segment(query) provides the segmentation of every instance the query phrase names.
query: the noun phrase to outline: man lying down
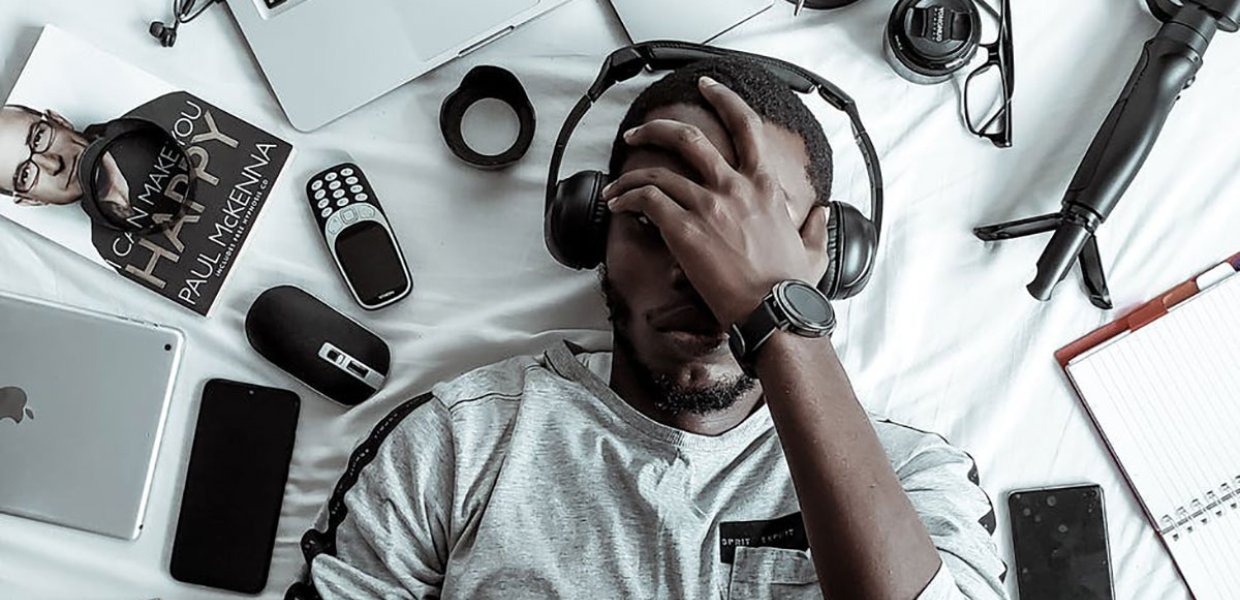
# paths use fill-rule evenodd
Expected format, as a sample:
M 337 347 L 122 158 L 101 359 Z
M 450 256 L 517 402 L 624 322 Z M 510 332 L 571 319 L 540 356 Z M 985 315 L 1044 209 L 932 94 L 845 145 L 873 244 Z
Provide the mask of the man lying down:
M 869 417 L 858 402 L 828 337 L 803 337 L 787 330 L 772 333 L 743 369 L 727 345 L 727 325 L 744 321 L 781 282 L 818 282 L 826 271 L 831 152 L 823 131 L 799 97 L 758 65 L 731 58 L 694 63 L 649 86 L 628 109 L 614 144 L 609 172 L 620 176 L 603 192 L 611 214 L 600 278 L 614 330 L 614 353 L 589 355 L 567 344 L 477 369 L 397 408 L 356 449 L 323 515 L 302 542 L 308 562 L 306 579 L 290 589 L 289 597 L 356 598 L 921 598 L 1003 598 L 1005 567 L 993 544 L 994 515 L 970 457 L 935 435 Z

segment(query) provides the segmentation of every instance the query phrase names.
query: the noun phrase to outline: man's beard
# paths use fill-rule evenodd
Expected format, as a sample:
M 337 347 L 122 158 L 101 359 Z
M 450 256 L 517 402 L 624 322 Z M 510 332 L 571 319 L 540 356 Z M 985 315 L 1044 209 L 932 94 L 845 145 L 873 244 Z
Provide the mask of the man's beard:
M 633 317 L 631 309 L 611 283 L 604 265 L 599 271 L 601 286 L 608 311 L 609 320 L 613 326 L 615 352 L 622 353 L 635 374 L 639 384 L 649 393 L 656 408 L 670 415 L 687 414 L 703 415 L 728 409 L 755 387 L 757 380 L 743 373 L 733 378 L 711 382 L 704 387 L 689 387 L 678 383 L 676 379 L 664 373 L 655 372 L 639 357 L 627 330 Z

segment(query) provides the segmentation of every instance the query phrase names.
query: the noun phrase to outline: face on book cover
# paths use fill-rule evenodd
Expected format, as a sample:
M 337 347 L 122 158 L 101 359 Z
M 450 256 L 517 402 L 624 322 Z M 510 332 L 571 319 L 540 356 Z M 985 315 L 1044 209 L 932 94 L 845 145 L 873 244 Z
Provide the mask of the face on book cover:
M 16 106 L 5 106 L 0 111 L 0 187 L 9 193 L 17 192 L 26 204 L 48 204 L 63 205 L 79 201 L 82 195 L 76 169 L 79 157 L 88 144 L 85 137 L 78 133 L 66 119 L 54 111 L 43 113 Z M 24 174 L 21 167 L 28 161 L 34 164 L 34 168 L 26 166 Z M 28 190 L 19 189 L 29 186 Z
M 78 175 L 81 156 L 89 141 L 64 117 L 52 109 L 42 112 L 19 106 L 10 105 L 0 108 L 0 191 L 13 195 L 17 203 L 27 206 L 66 205 L 81 201 L 83 194 Z M 113 157 L 107 153 L 102 160 L 104 173 L 100 206 L 111 217 L 122 220 L 131 216 L 128 185 Z

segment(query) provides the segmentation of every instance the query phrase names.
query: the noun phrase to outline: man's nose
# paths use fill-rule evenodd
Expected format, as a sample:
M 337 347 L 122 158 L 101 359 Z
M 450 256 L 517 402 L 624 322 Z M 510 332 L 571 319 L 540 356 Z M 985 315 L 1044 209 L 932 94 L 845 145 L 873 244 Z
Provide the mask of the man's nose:
M 59 175 L 59 172 L 64 168 L 65 162 L 60 154 L 55 149 L 50 149 L 46 152 L 37 154 L 32 159 L 42 172 L 52 176 Z
M 688 280 L 683 269 L 678 261 L 672 258 L 670 265 L 672 280 L 675 283 L 687 282 Z
M 679 262 L 673 259 L 670 262 L 671 288 L 679 292 L 694 290 L 691 284 Z

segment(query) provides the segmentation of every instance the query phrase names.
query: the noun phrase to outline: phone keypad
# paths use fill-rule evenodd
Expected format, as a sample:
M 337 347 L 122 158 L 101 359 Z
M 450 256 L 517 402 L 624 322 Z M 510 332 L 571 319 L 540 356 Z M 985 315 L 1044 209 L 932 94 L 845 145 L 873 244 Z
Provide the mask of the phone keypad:
M 331 169 L 320 174 L 309 183 L 308 190 L 313 203 L 322 218 L 327 219 L 353 205 L 371 202 L 371 195 L 356 168 L 349 166 Z M 350 212 L 348 217 L 350 223 L 363 219 L 375 218 L 380 214 L 375 207 L 365 206 L 354 212 Z M 347 217 L 342 213 L 337 221 Z M 344 227 L 336 227 L 337 231 Z M 336 232 L 328 230 L 329 234 Z

